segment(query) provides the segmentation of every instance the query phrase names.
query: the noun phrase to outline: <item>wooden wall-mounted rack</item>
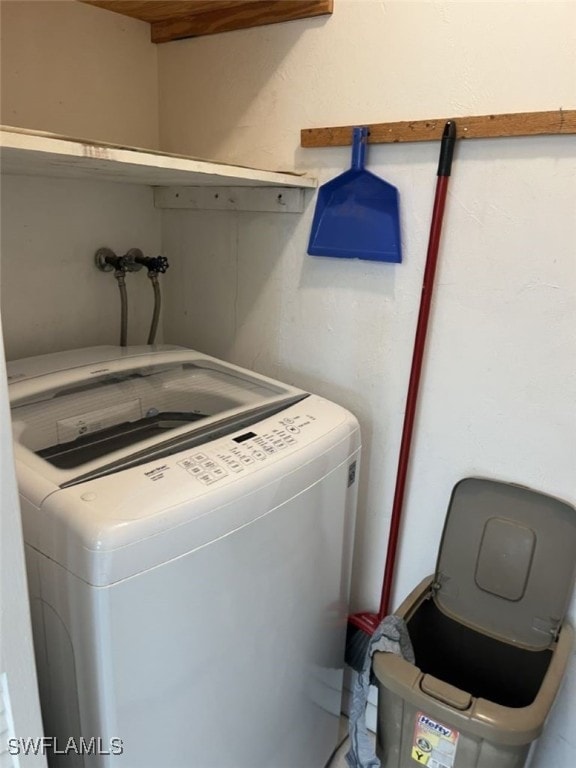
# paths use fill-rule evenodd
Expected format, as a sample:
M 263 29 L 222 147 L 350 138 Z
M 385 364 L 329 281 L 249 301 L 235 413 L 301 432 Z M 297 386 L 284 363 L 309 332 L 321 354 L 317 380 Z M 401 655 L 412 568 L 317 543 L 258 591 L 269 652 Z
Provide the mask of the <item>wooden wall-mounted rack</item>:
M 576 134 L 576 110 L 566 110 L 561 109 L 553 111 L 517 113 L 461 117 L 369 124 L 369 143 L 395 143 L 440 140 L 446 120 L 454 119 L 457 124 L 458 139 L 487 138 L 544 135 Z M 307 148 L 351 145 L 352 141 L 352 126 L 301 129 L 301 146 Z

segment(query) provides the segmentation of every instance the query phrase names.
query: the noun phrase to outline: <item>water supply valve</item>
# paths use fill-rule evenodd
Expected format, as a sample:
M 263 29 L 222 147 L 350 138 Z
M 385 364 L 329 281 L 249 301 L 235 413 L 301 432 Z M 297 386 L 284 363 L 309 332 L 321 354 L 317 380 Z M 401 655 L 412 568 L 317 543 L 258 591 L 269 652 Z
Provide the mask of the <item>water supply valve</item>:
M 140 270 L 142 265 L 135 262 L 129 258 L 127 253 L 125 256 L 117 256 L 115 252 L 105 246 L 97 250 L 95 256 L 95 262 L 96 266 L 100 271 L 107 272 L 114 271 L 116 276 L 123 275 L 127 272 L 134 272 Z
M 169 263 L 167 258 L 163 256 L 149 257 L 145 257 L 140 249 L 134 248 L 128 251 L 125 257 L 129 262 L 135 264 L 139 270 L 143 265 L 147 268 L 149 276 L 161 274 L 165 273 L 169 267 Z

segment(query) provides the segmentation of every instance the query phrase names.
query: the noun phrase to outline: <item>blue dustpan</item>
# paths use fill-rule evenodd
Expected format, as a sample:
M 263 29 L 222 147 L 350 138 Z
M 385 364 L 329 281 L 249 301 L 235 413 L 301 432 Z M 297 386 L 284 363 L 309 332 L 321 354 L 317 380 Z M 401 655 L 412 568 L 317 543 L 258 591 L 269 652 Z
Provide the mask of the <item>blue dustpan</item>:
M 401 263 L 401 249 L 398 189 L 363 168 L 368 130 L 364 127 L 355 127 L 353 131 L 352 165 L 350 169 L 320 187 L 307 252 L 312 255 L 371 260 Z

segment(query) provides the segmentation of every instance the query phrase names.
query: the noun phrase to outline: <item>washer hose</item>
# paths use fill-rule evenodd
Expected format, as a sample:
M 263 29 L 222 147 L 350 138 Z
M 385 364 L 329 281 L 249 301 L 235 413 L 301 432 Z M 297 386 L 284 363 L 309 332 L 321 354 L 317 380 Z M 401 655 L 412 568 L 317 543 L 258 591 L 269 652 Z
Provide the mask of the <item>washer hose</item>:
M 120 293 L 121 309 L 120 347 L 127 347 L 128 308 L 128 304 L 125 277 L 125 270 L 119 269 L 116 270 L 114 275 L 118 283 Z
M 147 274 L 151 281 L 154 293 L 154 304 L 153 315 L 149 334 L 147 344 L 150 345 L 154 344 L 158 326 L 161 307 L 161 292 L 158 277 L 158 273 L 152 271 Z

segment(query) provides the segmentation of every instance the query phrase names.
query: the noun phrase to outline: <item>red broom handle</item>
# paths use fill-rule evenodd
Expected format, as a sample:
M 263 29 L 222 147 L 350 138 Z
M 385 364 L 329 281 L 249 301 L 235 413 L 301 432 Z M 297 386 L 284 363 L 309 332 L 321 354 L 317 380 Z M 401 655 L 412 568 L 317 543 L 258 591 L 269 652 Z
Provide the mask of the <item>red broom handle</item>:
M 411 444 L 418 399 L 418 394 L 430 312 L 448 184 L 456 135 L 456 127 L 454 122 L 448 121 L 443 133 L 436 189 L 422 289 L 413 353 L 399 456 L 383 584 L 378 618 L 379 622 L 388 614 L 394 579 L 396 559 L 406 482 L 409 465 Z

